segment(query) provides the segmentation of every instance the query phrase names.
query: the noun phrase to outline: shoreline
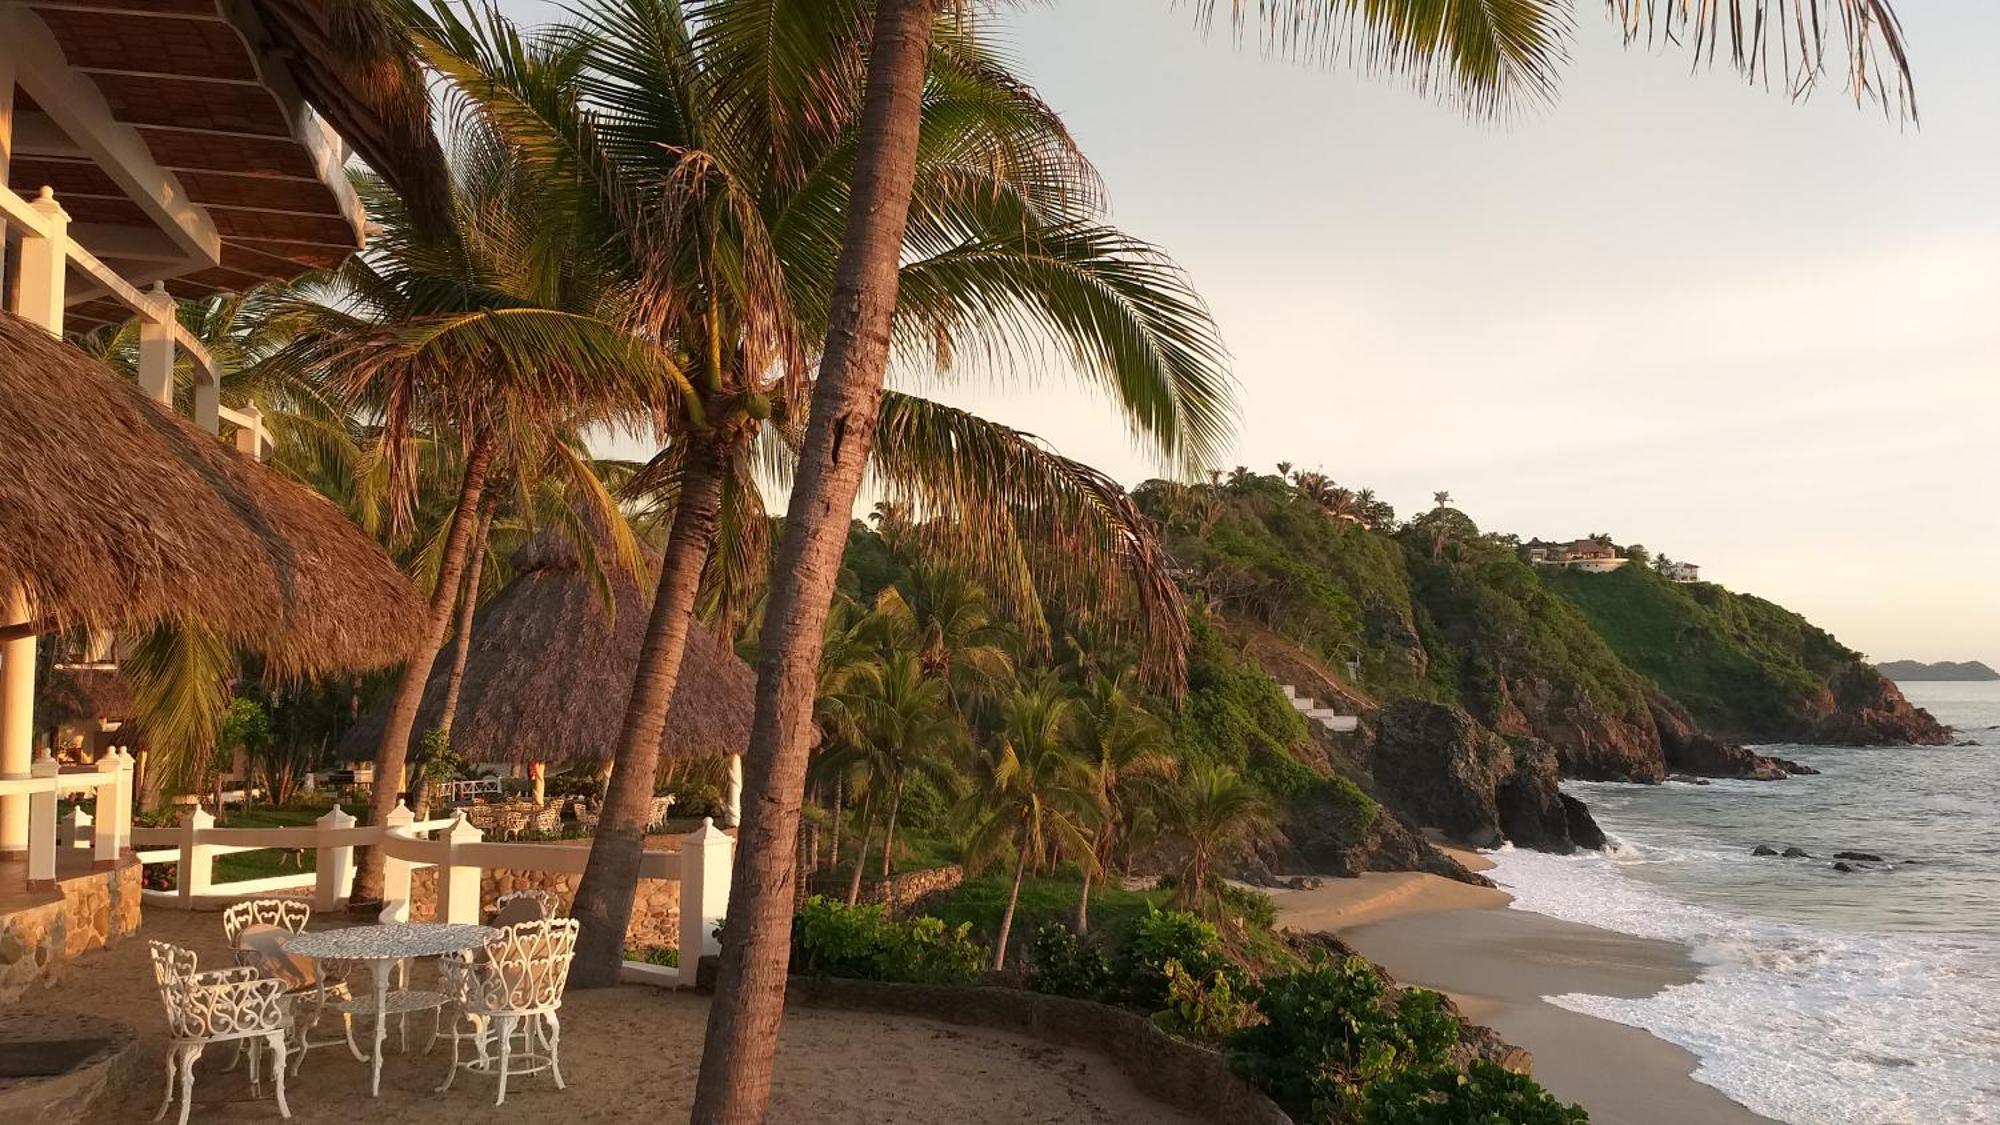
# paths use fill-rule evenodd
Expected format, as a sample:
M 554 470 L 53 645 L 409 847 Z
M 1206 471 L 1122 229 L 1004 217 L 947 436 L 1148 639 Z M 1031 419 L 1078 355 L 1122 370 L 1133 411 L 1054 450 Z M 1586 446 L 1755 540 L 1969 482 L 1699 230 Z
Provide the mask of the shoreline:
M 1697 979 L 1703 969 L 1684 945 L 1618 933 L 1507 907 L 1512 900 L 1503 890 L 1477 887 L 1421 872 L 1367 873 L 1357 879 L 1328 878 L 1317 890 L 1267 890 L 1276 906 L 1279 926 L 1334 934 L 1405 984 L 1434 988 L 1450 996 L 1468 1019 L 1492 1027 L 1504 1040 L 1533 1052 L 1535 1078 L 1563 1101 L 1581 1103 L 1597 1125 L 1778 1125 L 1692 1077 L 1699 1061 L 1691 1052 L 1638 1028 L 1559 1008 L 1543 998 L 1572 992 L 1637 998 Z M 1477 853 L 1446 849 L 1471 870 L 1489 870 L 1493 863 Z

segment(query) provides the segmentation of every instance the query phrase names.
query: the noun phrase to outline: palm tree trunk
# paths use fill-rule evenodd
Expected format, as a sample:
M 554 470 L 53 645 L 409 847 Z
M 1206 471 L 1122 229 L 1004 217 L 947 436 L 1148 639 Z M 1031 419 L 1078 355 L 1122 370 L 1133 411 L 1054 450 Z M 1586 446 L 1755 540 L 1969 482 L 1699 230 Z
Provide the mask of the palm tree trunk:
M 662 742 L 690 628 L 694 628 L 694 606 L 701 577 L 716 533 L 723 474 L 723 452 L 703 443 L 692 449 L 683 466 L 678 498 L 664 553 L 646 634 L 626 708 L 601 815 L 571 914 L 582 923 L 569 980 L 573 988 L 615 987 L 619 980 Z
M 459 599 L 452 660 L 439 725 L 447 740 L 455 720 L 465 672 L 472 629 L 494 513 L 494 505 L 489 501 L 484 503 L 466 565 L 463 586 Z M 430 788 L 423 771 L 426 761 L 419 763 L 414 812 L 419 820 L 427 818 L 429 810 Z
M 940 0 L 881 0 L 877 5 L 851 197 L 829 310 L 829 326 L 762 630 L 757 703 L 747 762 L 745 809 L 731 894 L 731 939 L 723 949 L 691 1118 L 697 1125 L 752 1125 L 765 1119 L 790 954 L 792 864 L 824 631 L 862 473 L 872 445 L 897 298 L 898 270 L 913 186 L 926 66 Z
M 1088 913 L 1094 868 L 1086 868 L 1083 873 L 1083 881 L 1075 918 L 1074 932 L 1080 936 L 1088 933 Z
M 996 940 L 993 970 L 997 972 L 1003 970 L 1008 943 L 1028 860 L 1028 845 L 1024 840 L 1018 855 L 1009 900 Z
M 832 829 L 829 839 L 829 849 L 828 870 L 837 871 L 839 858 L 841 834 L 845 817 L 844 810 L 844 778 L 836 777 L 834 788 L 831 825 Z
M 458 498 L 444 546 L 437 583 L 432 591 L 424 634 L 403 668 L 388 714 L 384 735 L 376 754 L 368 824 L 381 826 L 398 803 L 398 783 L 406 763 L 409 740 L 429 674 L 444 640 L 477 519 L 492 453 L 492 436 L 482 431 L 476 435 L 465 467 Z M 383 887 L 383 856 L 379 847 L 362 848 L 350 899 L 352 904 L 363 908 L 379 904 Z
M 882 874 L 886 884 L 885 911 L 892 918 L 898 910 L 897 883 L 893 866 L 893 850 L 903 788 L 903 779 L 899 777 L 892 791 L 886 827 L 882 863 Z
M 846 901 L 847 905 L 852 906 L 858 902 L 873 826 L 871 801 L 859 812 L 862 828 L 862 833 L 858 841 Z
M 484 564 L 495 514 L 495 505 L 489 502 L 483 505 L 470 557 L 467 564 L 454 641 L 455 647 L 439 727 L 448 735 L 453 727 L 463 684 L 472 630 L 478 602 Z

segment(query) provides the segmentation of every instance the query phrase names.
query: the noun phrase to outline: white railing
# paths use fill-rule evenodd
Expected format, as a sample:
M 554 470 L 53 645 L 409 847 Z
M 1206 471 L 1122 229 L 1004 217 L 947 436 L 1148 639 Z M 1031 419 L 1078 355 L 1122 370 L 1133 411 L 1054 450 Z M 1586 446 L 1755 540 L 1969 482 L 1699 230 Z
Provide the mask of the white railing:
M 27 777 L 0 777 L 0 796 L 28 798 L 28 890 L 53 889 L 57 875 L 57 852 L 60 830 L 57 808 L 61 796 L 68 793 L 93 793 L 98 799 L 99 816 L 91 827 L 90 841 L 95 865 L 107 869 L 115 866 L 130 842 L 133 759 L 119 747 L 106 751 L 92 769 L 64 772 L 57 761 L 46 753 L 34 763 Z
M 493 842 L 460 815 L 420 822 L 400 803 L 381 828 L 355 826 L 354 819 L 336 806 L 310 826 L 283 828 L 217 828 L 207 810 L 196 807 L 175 827 L 135 830 L 133 837 L 143 864 L 177 864 L 175 889 L 144 891 L 145 904 L 183 909 L 215 908 L 249 896 L 310 888 L 315 910 L 334 910 L 342 904 L 352 877 L 354 848 L 380 845 L 385 856 L 383 921 L 410 920 L 412 875 L 421 868 L 436 870 L 435 920 L 467 924 L 480 921 L 482 874 L 489 870 L 581 875 L 589 858 L 589 847 L 547 843 Z M 719 951 L 712 933 L 727 912 L 734 839 L 705 820 L 702 827 L 680 838 L 676 849 L 643 851 L 638 877 L 678 882 L 680 895 L 677 949 L 689 985 L 700 956 Z M 215 882 L 214 861 L 218 856 L 274 848 L 314 851 L 315 871 L 250 880 Z M 682 979 L 673 968 L 627 964 L 628 975 L 654 984 L 678 984 Z
M 438 782 L 432 788 L 433 802 L 447 805 L 469 803 L 478 798 L 496 798 L 503 795 L 503 781 L 496 776 Z

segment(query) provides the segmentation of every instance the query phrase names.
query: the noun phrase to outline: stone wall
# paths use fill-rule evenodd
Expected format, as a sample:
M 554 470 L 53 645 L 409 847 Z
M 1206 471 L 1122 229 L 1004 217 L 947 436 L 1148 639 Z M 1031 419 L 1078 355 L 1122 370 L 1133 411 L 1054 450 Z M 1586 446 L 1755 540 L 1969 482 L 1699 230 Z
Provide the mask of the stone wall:
M 1274 1102 L 1232 1075 L 1221 1053 L 1175 1038 L 1135 1013 L 1101 1004 L 1010 988 L 935 986 L 793 977 L 787 982 L 787 1004 L 875 1012 L 992 1028 L 1105 1055 L 1146 1093 L 1203 1119 L 1242 1125 L 1291 1125 L 1291 1120 Z
M 136 860 L 128 858 L 113 870 L 79 875 L 58 881 L 59 898 L 0 914 L 0 1004 L 13 1003 L 32 988 L 49 986 L 60 980 L 68 962 L 88 951 L 104 947 L 137 931 L 140 922 L 141 870 Z
M 626 940 L 627 947 L 677 946 L 678 940 L 680 889 L 677 881 L 652 879 L 639 880 Z M 491 914 L 500 895 L 520 890 L 541 889 L 557 894 L 566 912 L 573 901 L 581 875 L 495 868 L 482 871 L 480 894 L 482 918 Z M 419 922 L 435 918 L 436 868 L 420 868 L 411 873 L 411 918 Z M 658 847 L 664 841 L 649 841 L 649 846 Z
M 895 902 L 892 909 L 898 915 L 928 896 L 957 889 L 965 880 L 965 870 L 957 864 L 897 874 L 894 879 L 864 878 L 858 898 L 860 904 L 889 903 L 893 883 Z M 837 871 L 829 871 L 813 876 L 810 885 L 812 892 L 845 901 L 850 875 Z

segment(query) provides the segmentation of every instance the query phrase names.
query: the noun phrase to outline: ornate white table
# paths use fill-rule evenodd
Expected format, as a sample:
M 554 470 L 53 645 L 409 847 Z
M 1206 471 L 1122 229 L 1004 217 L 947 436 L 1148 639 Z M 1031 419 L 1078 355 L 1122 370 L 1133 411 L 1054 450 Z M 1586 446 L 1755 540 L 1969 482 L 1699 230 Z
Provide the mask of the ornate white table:
M 404 990 L 392 995 L 388 987 L 393 968 L 405 959 L 434 956 L 484 945 L 500 933 L 489 926 L 464 924 L 406 923 L 362 926 L 303 933 L 289 939 L 286 951 L 318 960 L 337 960 L 367 963 L 374 977 L 373 1003 L 364 1009 L 375 1016 L 372 1049 L 366 1061 L 371 1062 L 371 1095 L 378 1096 L 387 1019 L 393 1014 L 439 1007 L 447 1000 L 442 994 Z

